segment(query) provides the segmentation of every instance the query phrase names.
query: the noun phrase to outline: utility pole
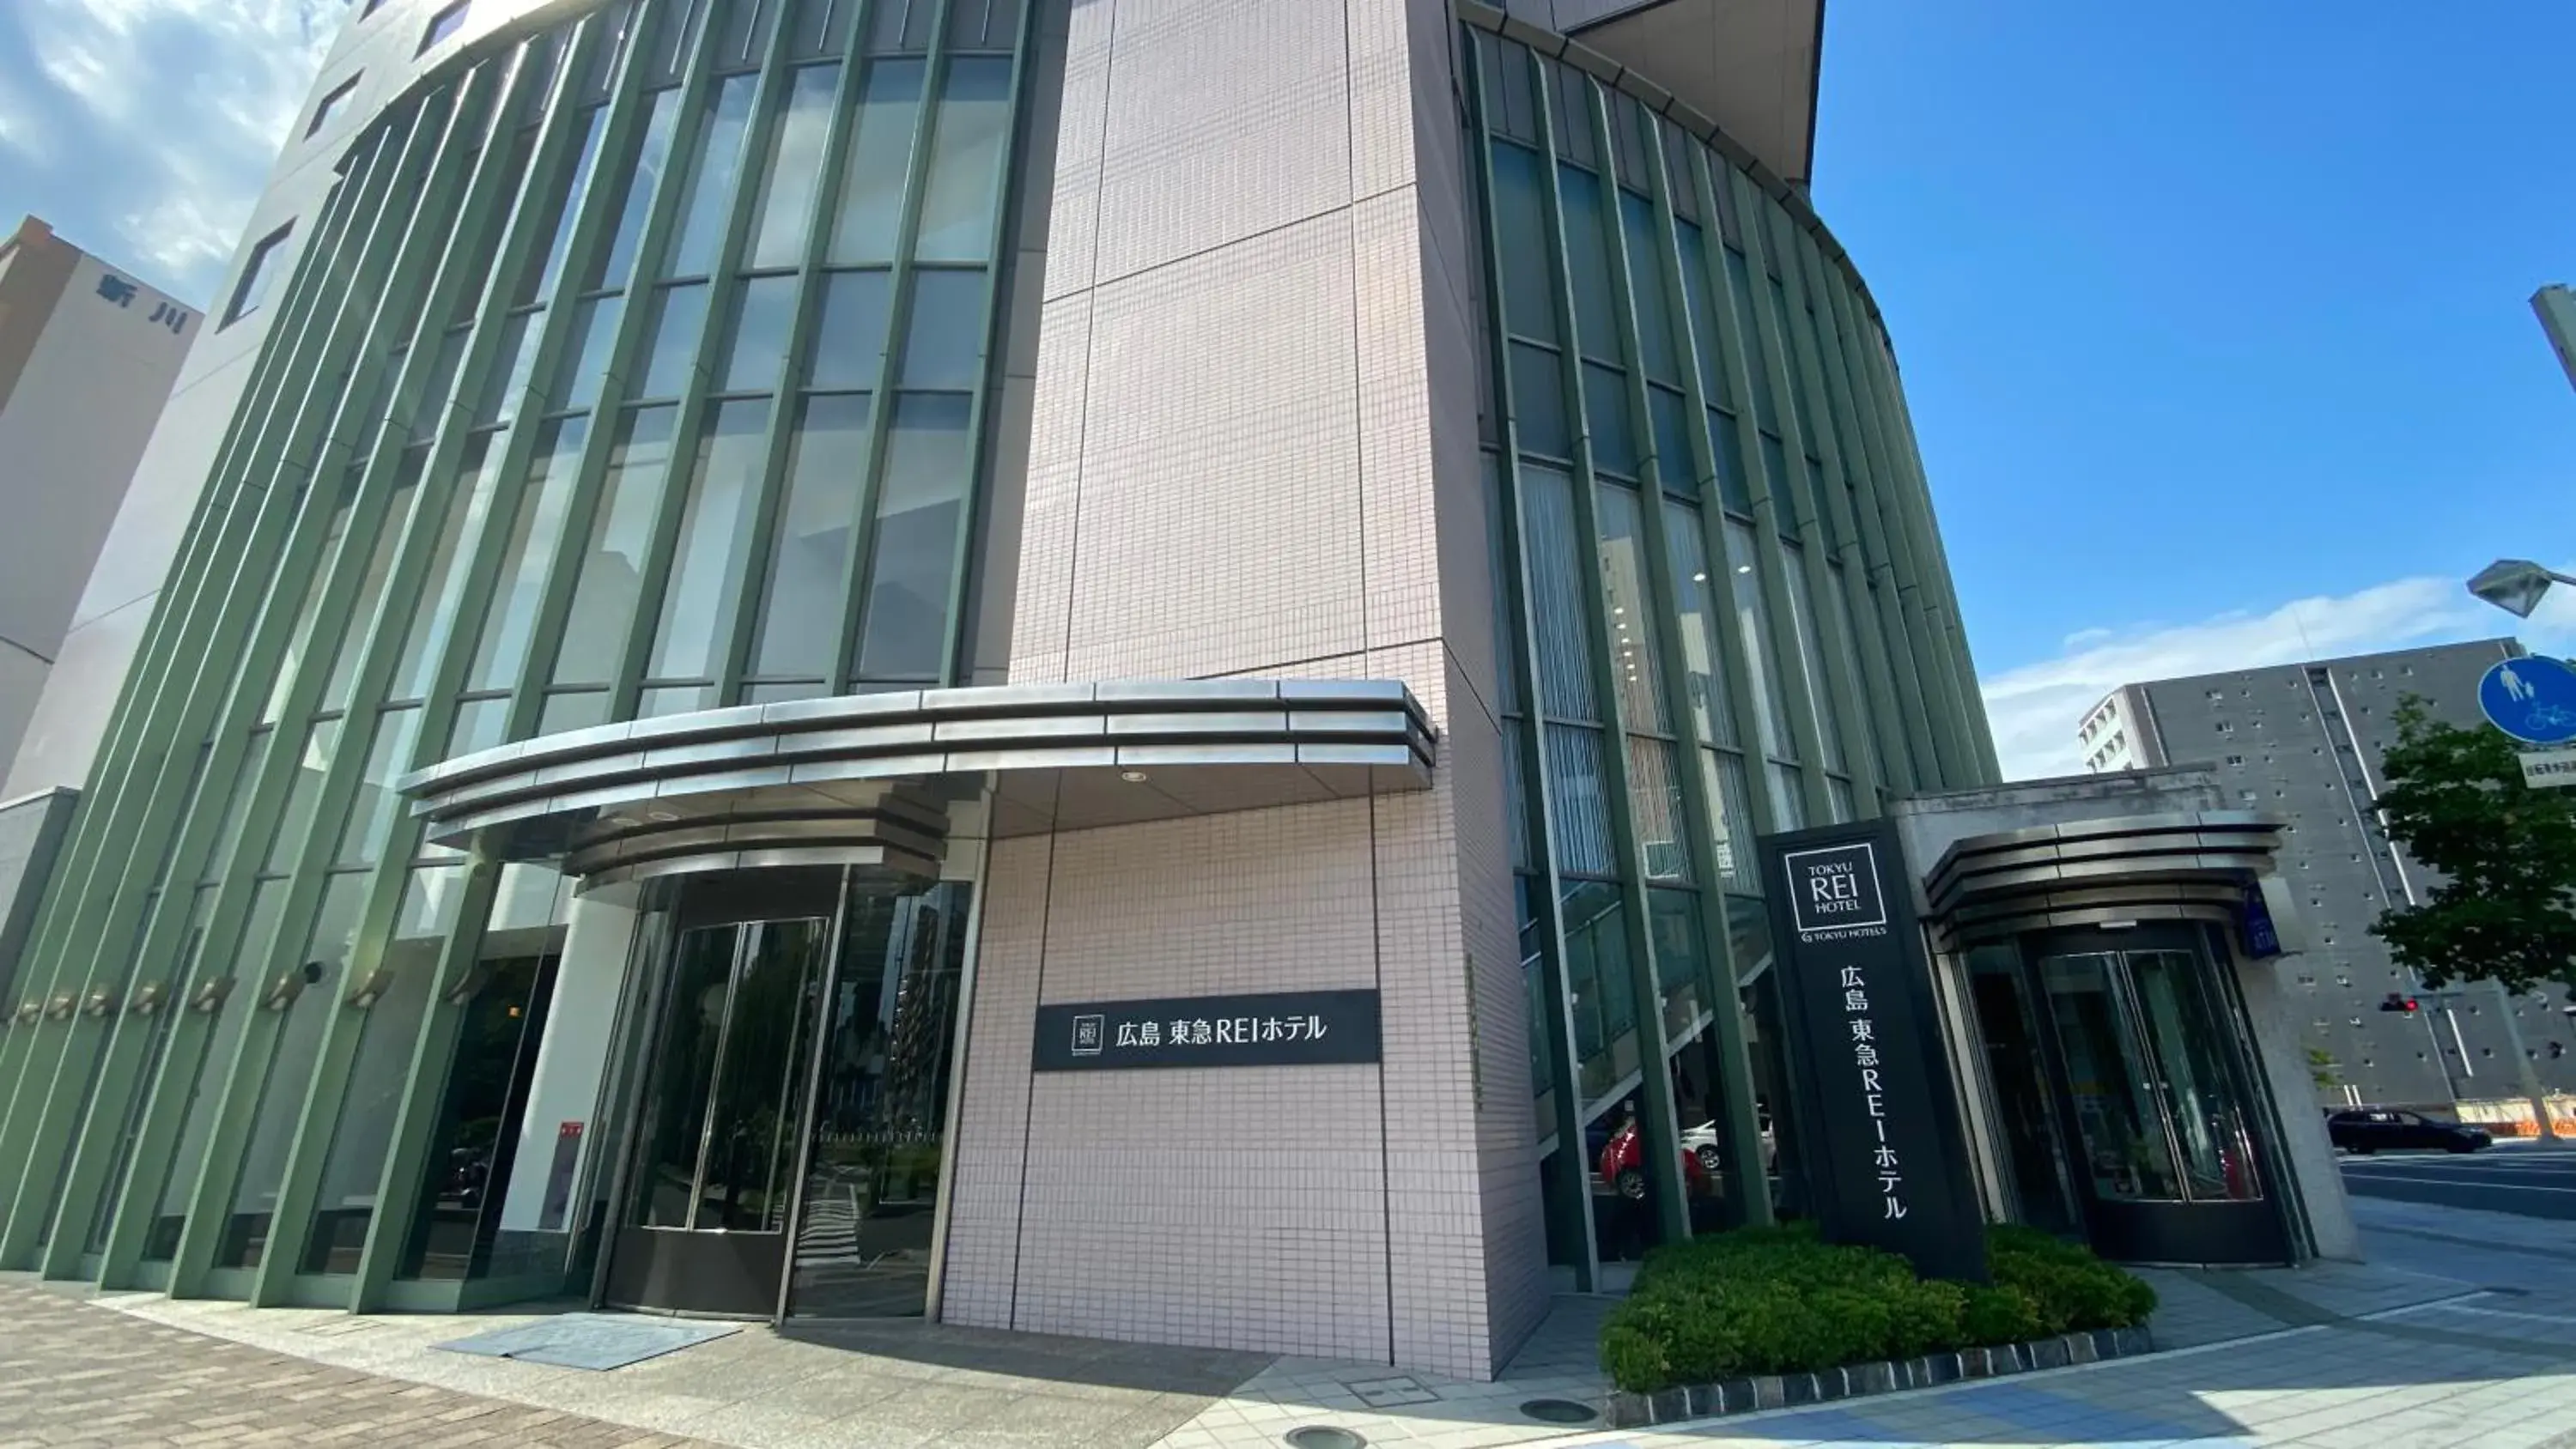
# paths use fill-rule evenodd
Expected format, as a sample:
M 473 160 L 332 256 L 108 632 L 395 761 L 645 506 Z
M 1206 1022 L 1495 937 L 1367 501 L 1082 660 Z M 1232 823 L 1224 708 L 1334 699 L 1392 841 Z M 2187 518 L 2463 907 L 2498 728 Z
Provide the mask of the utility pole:
M 2489 982 L 2485 984 L 2492 989 L 2511 1056 L 2518 1073 L 2517 1086 L 2534 1111 L 2538 1143 L 2555 1146 L 2561 1141 L 2554 1129 L 2546 1094 L 2517 1022 L 2514 999 L 2501 983 Z M 2456 1006 L 2466 994 L 2465 990 L 2455 988 L 2429 992 L 2433 1004 L 2441 1008 L 2457 1046 L 2464 1074 L 2475 1076 L 2474 1067 L 2468 1059 L 2456 1015 Z
M 2511 1054 L 2519 1075 L 2518 1086 L 2531 1103 L 2536 1115 L 2537 1141 L 2554 1147 L 2560 1140 L 2554 1128 L 2547 1093 L 2539 1078 L 2536 1064 L 2519 1030 L 2517 1003 L 2501 983 L 2492 983 Z

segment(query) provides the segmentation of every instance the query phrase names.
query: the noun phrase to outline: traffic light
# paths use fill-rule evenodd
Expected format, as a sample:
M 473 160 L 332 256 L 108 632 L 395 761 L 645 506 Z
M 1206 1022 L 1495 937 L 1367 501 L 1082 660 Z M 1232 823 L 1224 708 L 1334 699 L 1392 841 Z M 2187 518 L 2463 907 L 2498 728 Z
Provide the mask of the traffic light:
M 2384 1012 L 2417 1013 L 2420 1009 L 2420 1003 L 2417 998 L 2394 992 L 2387 994 L 2381 1003 L 2379 1009 Z

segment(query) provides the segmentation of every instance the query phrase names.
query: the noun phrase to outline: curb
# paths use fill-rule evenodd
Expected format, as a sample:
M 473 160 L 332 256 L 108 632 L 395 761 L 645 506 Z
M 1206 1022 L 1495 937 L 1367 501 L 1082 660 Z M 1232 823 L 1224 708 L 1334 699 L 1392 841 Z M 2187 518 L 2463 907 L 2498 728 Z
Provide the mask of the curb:
M 1741 1377 L 1714 1384 L 1679 1386 L 1649 1393 L 1616 1391 L 1604 1396 L 1599 1405 L 1607 1428 L 1627 1429 L 1827 1402 L 2130 1357 L 2155 1351 L 2148 1328 L 2142 1326 L 2071 1333 L 2017 1344 L 1966 1349 L 1897 1361 L 1872 1362 L 1815 1372 Z

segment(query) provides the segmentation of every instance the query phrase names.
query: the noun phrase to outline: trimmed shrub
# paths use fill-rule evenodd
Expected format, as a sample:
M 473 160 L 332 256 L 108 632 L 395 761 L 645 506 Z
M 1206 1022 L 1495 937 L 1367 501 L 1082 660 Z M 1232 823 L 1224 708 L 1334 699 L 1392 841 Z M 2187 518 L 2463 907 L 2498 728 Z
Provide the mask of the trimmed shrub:
M 1622 1390 L 1641 1392 L 1750 1375 L 1811 1371 L 1984 1345 L 2023 1341 L 2073 1329 L 2126 1326 L 2143 1319 L 2156 1303 L 2147 1285 L 2081 1249 L 2025 1228 L 1996 1228 L 1988 1240 L 1994 1282 L 1981 1285 L 1919 1279 L 1903 1257 L 1873 1249 L 1822 1243 L 1809 1224 L 1709 1235 L 1657 1248 L 1642 1262 L 1630 1296 L 1606 1322 L 1600 1341 L 1602 1365 Z
M 2019 1287 L 1989 1284 L 1970 1286 L 1963 1324 L 1964 1344 L 1974 1346 L 1990 1346 L 2024 1342 L 2045 1334 L 2040 1308 L 2030 1295 Z

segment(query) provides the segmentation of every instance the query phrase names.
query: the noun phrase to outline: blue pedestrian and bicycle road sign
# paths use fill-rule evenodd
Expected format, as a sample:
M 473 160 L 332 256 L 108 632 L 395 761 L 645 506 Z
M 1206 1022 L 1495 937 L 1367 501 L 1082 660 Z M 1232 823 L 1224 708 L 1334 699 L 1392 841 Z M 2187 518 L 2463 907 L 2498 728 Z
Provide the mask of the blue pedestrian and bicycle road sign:
M 2478 696 L 2483 713 L 2504 733 L 2527 744 L 2548 746 L 2576 742 L 2576 669 L 2557 659 L 2536 656 L 2504 660 L 2491 667 L 2480 681 Z

